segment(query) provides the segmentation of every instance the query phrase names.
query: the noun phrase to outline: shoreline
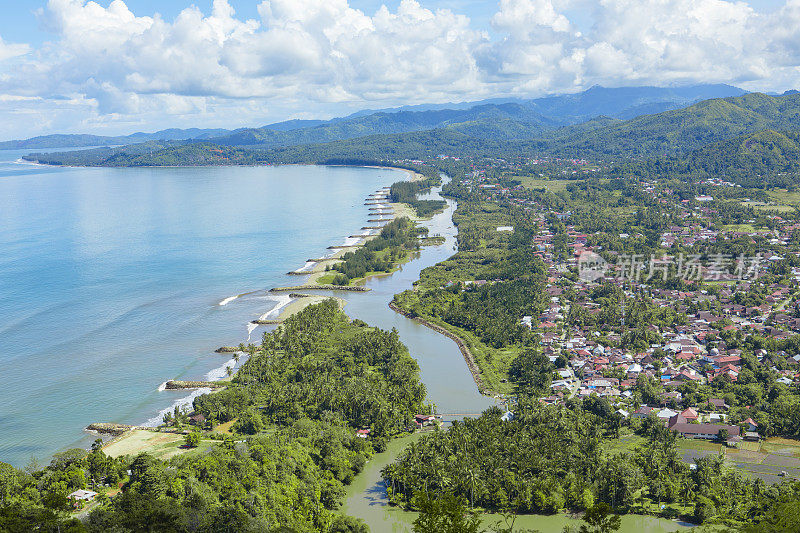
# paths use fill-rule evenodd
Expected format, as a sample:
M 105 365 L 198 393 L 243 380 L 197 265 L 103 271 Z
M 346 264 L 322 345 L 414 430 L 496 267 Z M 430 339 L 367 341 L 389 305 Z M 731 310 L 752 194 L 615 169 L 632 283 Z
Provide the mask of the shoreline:
M 315 290 L 359 292 L 366 292 L 372 289 L 362 285 L 366 280 L 373 277 L 388 276 L 400 269 L 402 265 L 415 259 L 416 254 L 410 253 L 389 272 L 370 273 L 361 278 L 351 280 L 351 285 L 341 286 L 314 283 L 314 280 L 326 275 L 325 267 L 340 260 L 341 256 L 362 246 L 367 242 L 378 236 L 380 232 L 376 231 L 373 235 L 361 235 L 355 244 L 334 247 L 330 255 L 318 259 L 312 267 L 304 271 L 290 271 L 287 275 L 309 275 L 306 283 L 288 287 L 273 287 L 266 293 L 280 293 Z M 279 325 L 288 318 L 309 306 L 331 298 L 336 300 L 341 309 L 347 302 L 341 298 L 325 295 L 297 294 L 289 294 L 291 301 L 287 304 L 278 303 L 273 309 L 248 324 L 248 342 L 253 331 L 259 326 L 272 325 Z M 125 441 L 139 439 L 143 430 L 158 435 L 162 432 L 157 425 L 151 425 L 160 416 L 162 411 L 142 424 L 135 425 L 104 423 L 93 423 L 86 427 L 85 431 L 98 435 L 114 435 L 103 444 L 104 448 L 111 445 L 124 446 Z M 158 390 L 181 390 L 192 391 L 189 396 L 178 400 L 165 409 L 171 410 L 176 405 L 191 406 L 195 397 L 201 394 L 213 394 L 226 388 L 226 384 L 236 372 L 230 376 L 220 378 L 211 376 L 218 368 L 214 368 L 206 374 L 207 379 L 188 381 L 172 379 L 165 381 Z M 385 211 L 391 210 L 391 218 L 381 218 L 381 226 L 404 215 L 415 223 L 425 220 L 417 216 L 409 204 L 391 203 L 385 200 L 381 203 L 386 206 Z M 356 166 L 356 168 L 373 168 L 405 172 L 407 181 L 415 181 L 425 179 L 423 175 L 408 169 L 392 167 Z M 260 291 L 255 289 L 223 299 L 215 305 L 223 307 L 239 298 Z M 229 354 L 241 352 L 238 347 L 218 348 L 217 353 Z M 389 186 L 369 195 L 379 194 L 384 195 L 388 194 Z M 232 358 L 221 367 L 237 366 Z M 115 427 L 114 431 L 98 431 L 97 428 L 107 427 Z M 374 217 L 377 213 L 370 211 L 366 218 Z M 278 316 L 269 315 L 275 310 L 279 310 Z M 241 354 L 243 363 L 247 359 L 247 354 Z M 145 446 L 139 451 L 147 451 L 149 447 Z
M 300 275 L 309 275 L 309 280 L 305 283 L 288 287 L 274 287 L 266 291 L 269 294 L 314 290 L 358 292 L 367 292 L 371 289 L 360 285 L 336 286 L 312 282 L 325 274 L 325 266 L 339 260 L 342 255 L 359 247 L 379 234 L 379 233 L 360 238 L 355 244 L 336 249 L 328 256 L 324 257 L 307 271 L 296 272 Z M 218 382 L 228 382 L 231 378 L 211 376 L 222 368 L 236 366 L 238 362 L 232 359 L 221 366 L 210 369 L 205 375 L 205 379 L 191 380 L 166 379 L 158 388 L 159 391 L 168 390 L 182 390 L 193 391 L 187 397 L 177 399 L 164 409 L 170 410 L 177 406 L 190 406 L 194 398 L 200 393 L 214 393 L 226 387 Z M 291 301 L 287 304 L 278 303 L 274 308 L 248 323 L 248 337 L 245 343 L 250 342 L 250 336 L 257 327 L 265 325 L 277 325 L 306 307 L 329 298 L 334 298 L 342 309 L 346 301 L 332 296 L 289 294 Z M 137 428 L 148 428 L 161 417 L 162 409 L 152 417 L 139 424 L 124 424 L 93 422 L 84 428 L 85 432 L 98 434 L 89 428 L 106 425 L 125 426 L 131 428 L 113 439 L 118 440 Z M 420 174 L 408 169 L 384 166 L 356 165 L 312 165 L 316 166 L 334 166 L 402 171 L 408 180 L 417 180 L 425 178 Z M 252 290 L 224 298 L 214 305 L 223 307 L 244 296 L 262 291 Z M 240 351 L 237 346 L 216 348 L 215 353 L 232 354 Z M 33 161 L 25 161 L 32 164 L 57 167 L 75 167 L 72 165 L 50 165 Z M 390 185 L 368 194 L 387 194 Z M 397 215 L 392 212 L 392 217 L 383 220 L 387 223 L 395 219 Z M 259 167 L 271 165 L 234 165 L 244 167 Z M 181 168 L 182 166 L 151 167 L 153 168 Z M 128 167 L 93 167 L 84 168 L 130 168 Z M 269 314 L 278 309 L 278 315 L 274 317 Z M 246 354 L 241 354 L 242 364 L 246 359 Z M 196 167 L 215 166 L 220 165 L 196 165 Z M 361 284 L 367 276 L 356 281 Z M 298 163 L 296 166 L 312 166 Z M 402 178 L 392 182 L 403 181 Z

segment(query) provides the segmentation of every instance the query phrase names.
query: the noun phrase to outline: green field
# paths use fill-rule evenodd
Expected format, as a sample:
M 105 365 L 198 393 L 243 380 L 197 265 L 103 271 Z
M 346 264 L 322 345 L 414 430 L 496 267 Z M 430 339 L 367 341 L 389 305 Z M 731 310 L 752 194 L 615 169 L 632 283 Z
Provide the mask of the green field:
M 136 455 L 143 452 L 165 460 L 177 455 L 193 451 L 205 450 L 218 441 L 210 440 L 202 440 L 197 448 L 184 448 L 184 435 L 176 433 L 160 432 L 135 429 L 116 439 L 104 447 L 104 452 L 111 457 L 117 457 L 127 455 Z
M 519 180 L 524 187 L 533 189 L 534 188 L 545 188 L 554 193 L 557 193 L 565 190 L 567 185 L 570 184 L 578 183 L 578 180 L 568 180 L 548 179 L 539 177 L 523 176 L 515 176 L 514 179 Z

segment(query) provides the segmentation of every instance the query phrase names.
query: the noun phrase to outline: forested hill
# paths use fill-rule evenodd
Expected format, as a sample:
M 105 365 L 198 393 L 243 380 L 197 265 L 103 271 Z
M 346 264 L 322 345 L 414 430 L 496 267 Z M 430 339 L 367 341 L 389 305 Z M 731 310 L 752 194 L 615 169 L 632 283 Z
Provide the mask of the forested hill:
M 774 97 L 759 93 L 751 93 L 740 97 L 706 100 L 682 109 L 638 117 L 634 119 L 585 132 L 554 137 L 552 141 L 541 146 L 548 151 L 567 153 L 618 155 L 632 157 L 665 154 L 685 154 L 709 144 L 764 130 L 800 130 L 800 94 L 790 94 Z
M 479 138 L 493 138 L 498 137 L 503 139 L 530 138 L 541 134 L 548 129 L 554 129 L 565 124 L 555 119 L 549 118 L 521 104 L 508 103 L 499 105 L 482 105 L 465 110 L 405 111 L 393 113 L 377 113 L 345 120 L 332 121 L 314 127 L 283 131 L 277 131 L 269 127 L 243 130 L 212 140 L 217 144 L 235 146 L 249 146 L 269 148 L 302 144 L 320 143 L 381 134 L 391 134 L 445 128 L 464 132 Z
M 692 152 L 681 158 L 673 157 L 662 157 L 625 163 L 614 170 L 614 175 L 646 179 L 670 177 L 674 178 L 701 179 L 711 177 L 719 178 L 747 187 L 758 188 L 773 187 L 796 188 L 800 174 L 800 131 L 783 131 L 766 130 L 711 144 Z
M 684 108 L 622 121 L 605 116 L 556 129 L 553 120 L 520 104 L 487 105 L 461 111 L 402 112 L 391 114 L 375 114 L 350 120 L 279 131 L 273 129 L 241 130 L 231 135 L 198 143 L 184 141 L 158 142 L 112 149 L 41 155 L 30 159 L 52 164 L 121 166 L 243 164 L 324 162 L 330 159 L 353 158 L 383 160 L 432 157 L 441 154 L 500 157 L 523 154 L 612 159 L 643 159 L 660 156 L 685 158 L 690 167 L 716 172 L 738 169 L 763 173 L 780 172 L 796 158 L 788 141 L 795 139 L 791 132 L 800 131 L 800 93 L 774 97 L 755 92 L 739 97 L 706 100 Z M 748 141 L 736 139 L 759 134 Z M 757 154 L 762 155 L 751 162 L 746 160 Z M 787 160 L 782 164 L 776 150 Z
M 169 141 L 195 139 L 205 139 L 230 133 L 226 129 L 177 129 L 173 128 L 150 133 L 144 133 L 140 132 L 129 135 L 119 136 L 104 136 L 81 134 L 59 134 L 40 136 L 22 140 L 15 140 L 0 142 L 0 150 L 15 150 L 57 148 L 125 145 L 150 141 Z
M 518 145 L 489 139 L 477 139 L 466 134 L 448 130 L 428 130 L 419 132 L 371 136 L 326 143 L 284 147 L 268 150 L 216 145 L 209 143 L 176 144 L 152 143 L 113 148 L 30 155 L 24 158 L 46 164 L 74 166 L 176 166 L 269 164 L 288 163 L 325 163 L 331 160 L 367 160 L 378 161 L 410 158 L 414 159 L 435 156 L 442 153 L 477 154 L 496 154 L 508 152 Z

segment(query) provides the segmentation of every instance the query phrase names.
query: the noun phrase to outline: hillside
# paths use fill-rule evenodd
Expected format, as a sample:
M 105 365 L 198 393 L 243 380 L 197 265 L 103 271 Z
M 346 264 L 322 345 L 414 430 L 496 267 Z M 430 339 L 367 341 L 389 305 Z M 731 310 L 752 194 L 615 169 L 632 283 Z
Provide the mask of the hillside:
M 707 178 L 720 178 L 746 187 L 759 188 L 781 187 L 788 188 L 796 188 L 800 177 L 800 131 L 784 131 L 765 130 L 708 145 L 681 157 L 659 157 L 622 164 L 613 171 L 615 176 L 642 179 L 667 178 L 694 181 Z
M 751 93 L 740 97 L 706 100 L 682 109 L 638 117 L 622 123 L 614 124 L 588 132 L 558 136 L 545 148 L 554 152 L 604 155 L 641 156 L 663 154 L 685 154 L 709 144 L 762 130 L 800 130 L 800 94 L 790 94 L 774 97 L 759 93 Z
M 447 128 L 457 131 L 463 130 L 471 136 L 481 138 L 501 138 L 505 139 L 528 138 L 539 135 L 547 130 L 556 128 L 562 124 L 519 104 L 508 103 L 497 105 L 485 105 L 463 110 L 405 111 L 394 113 L 379 113 L 343 120 L 330 121 L 313 127 L 296 129 L 288 131 L 277 131 L 268 127 L 240 130 L 229 135 L 213 139 L 216 144 L 234 146 L 255 146 L 266 148 L 328 142 L 385 134 L 393 134 Z

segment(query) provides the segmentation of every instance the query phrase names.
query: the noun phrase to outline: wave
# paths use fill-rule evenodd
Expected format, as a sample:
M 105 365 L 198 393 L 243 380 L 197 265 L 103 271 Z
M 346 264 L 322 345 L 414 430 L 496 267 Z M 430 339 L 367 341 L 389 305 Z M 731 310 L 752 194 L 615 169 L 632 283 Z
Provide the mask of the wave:
M 163 392 L 165 389 L 166 391 L 166 386 L 167 382 L 166 381 L 159 385 L 159 386 L 157 390 L 160 392 Z
M 295 272 L 304 272 L 312 269 L 317 263 L 318 262 L 312 261 L 307 261 L 304 265 L 304 266 L 300 268 Z
M 266 313 L 260 317 L 260 320 L 264 320 L 268 319 L 275 318 L 279 315 L 283 308 L 290 304 L 294 300 L 290 295 L 282 294 L 283 295 L 271 296 L 276 301 L 276 305 Z
M 206 374 L 206 381 L 218 381 L 226 377 L 227 377 L 227 368 L 235 369 L 237 362 L 235 358 L 232 358 L 221 366 L 217 368 L 213 369 Z M 239 351 L 240 355 L 244 353 Z
M 224 306 L 226 305 L 232 301 L 236 300 L 241 295 L 238 295 L 234 296 L 228 297 L 219 302 L 218 306 Z
M 267 295 L 268 299 L 275 301 L 276 303 L 269 311 L 259 317 L 259 320 L 265 320 L 275 318 L 279 315 L 283 308 L 290 304 L 293 300 L 292 296 L 285 294 L 279 295 Z M 259 326 L 250 322 L 247 326 L 248 336 L 247 341 L 248 343 L 251 339 L 252 332 Z
M 163 409 L 155 416 L 146 421 L 142 426 L 147 427 L 156 427 L 162 424 L 164 415 L 168 413 L 172 413 L 176 407 L 184 408 L 183 407 L 191 406 L 195 398 L 203 394 L 210 393 L 212 389 L 208 388 L 201 388 L 193 391 L 188 396 L 177 399 L 167 408 Z

